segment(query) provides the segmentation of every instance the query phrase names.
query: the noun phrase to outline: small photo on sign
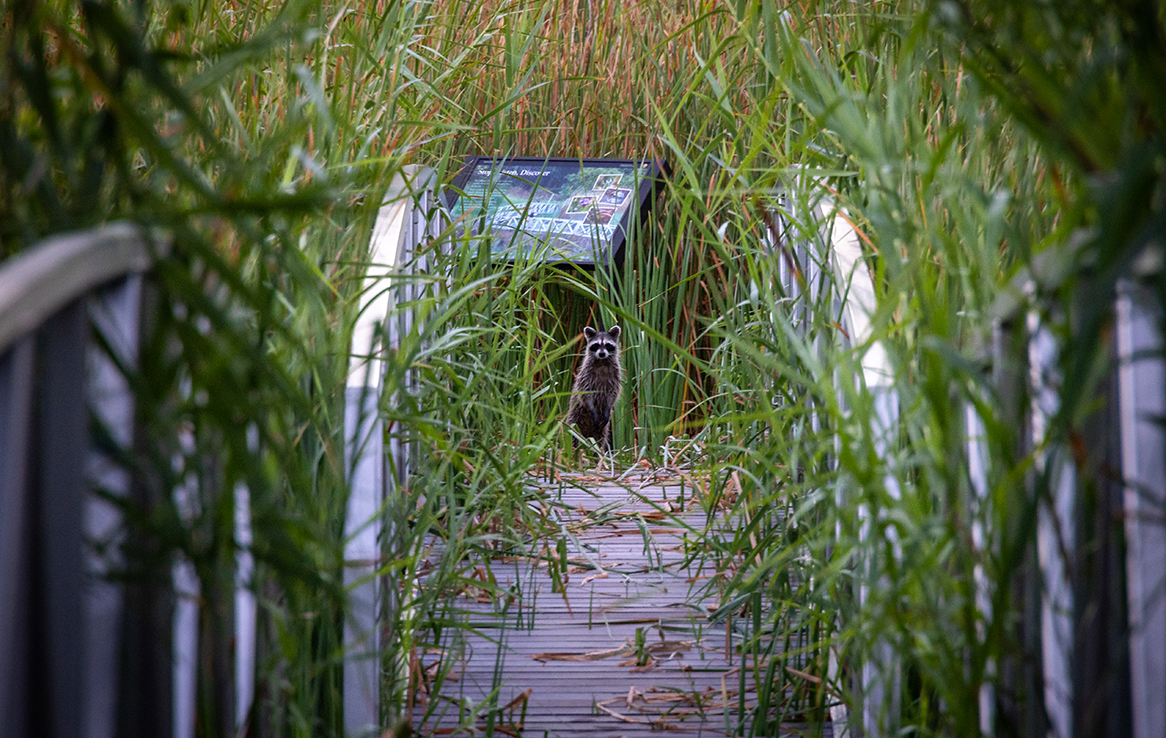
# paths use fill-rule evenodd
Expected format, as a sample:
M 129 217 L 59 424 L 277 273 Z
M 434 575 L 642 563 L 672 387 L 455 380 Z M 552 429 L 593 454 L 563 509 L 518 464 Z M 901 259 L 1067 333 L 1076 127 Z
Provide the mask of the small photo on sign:
M 605 208 L 597 207 L 591 209 L 588 213 L 585 222 L 595 224 L 609 224 L 615 212 L 615 208 Z
M 598 176 L 592 189 L 597 191 L 600 190 L 605 190 L 617 186 L 622 178 L 621 175 L 615 174 L 607 174 Z
M 598 205 L 605 207 L 616 207 L 620 206 L 627 200 L 631 193 L 630 189 L 609 188 L 598 198 Z
M 595 198 L 590 196 L 576 196 L 571 199 L 565 212 L 569 214 L 582 213 L 586 213 L 594 204 Z

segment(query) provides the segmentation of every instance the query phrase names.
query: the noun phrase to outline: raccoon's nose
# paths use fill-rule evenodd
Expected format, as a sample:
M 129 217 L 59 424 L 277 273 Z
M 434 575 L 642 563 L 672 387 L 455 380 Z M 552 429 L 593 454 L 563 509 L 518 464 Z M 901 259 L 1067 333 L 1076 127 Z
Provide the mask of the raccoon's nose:
M 597 358 L 604 359 L 608 357 L 608 352 L 604 350 L 600 349 L 596 353 Z

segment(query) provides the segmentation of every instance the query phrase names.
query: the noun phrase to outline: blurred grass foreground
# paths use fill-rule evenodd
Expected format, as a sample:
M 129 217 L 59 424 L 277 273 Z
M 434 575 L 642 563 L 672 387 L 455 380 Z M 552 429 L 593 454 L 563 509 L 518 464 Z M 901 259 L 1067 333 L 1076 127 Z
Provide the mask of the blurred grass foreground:
M 410 319 L 385 357 L 383 393 L 374 404 L 388 438 L 411 440 L 415 464 L 382 510 L 382 577 L 393 584 L 383 634 L 380 724 L 402 733 L 414 650 L 443 644 L 463 627 L 454 596 L 471 583 L 501 601 L 524 595 L 475 572 L 495 556 L 555 549 L 559 526 L 532 497 L 531 480 L 571 461 L 562 421 L 584 324 L 622 325 L 627 384 L 614 418 L 620 464 L 678 465 L 703 483 L 710 522 L 693 551 L 717 573 L 692 592 L 721 618 L 747 607 L 755 624 L 750 663 L 766 699 L 733 730 L 773 736 L 784 721 L 849 735 L 1151 736 L 1166 675 L 1138 671 L 1142 650 L 1164 647 L 1166 632 L 1147 632 L 1165 591 L 1161 562 L 1148 582 L 1137 568 L 1166 521 L 1166 498 L 1153 480 L 1141 484 L 1117 427 L 1127 364 L 1162 361 L 1161 340 L 1121 363 L 1121 310 L 1137 310 L 1160 337 L 1166 285 L 1166 9 L 1158 2 L 650 0 L 8 1 L 0 17 L 0 258 L 10 259 L 50 236 L 124 219 L 166 236 L 145 287 L 139 362 L 121 369 L 134 395 L 135 438 L 123 444 L 92 420 L 92 442 L 134 478 L 135 496 L 118 499 L 124 527 L 90 546 L 109 559 L 109 577 L 141 593 L 182 589 L 156 612 L 187 603 L 196 619 L 195 710 L 174 735 L 344 736 L 345 520 L 353 461 L 345 456 L 345 384 L 362 291 L 414 288 L 392 308 Z M 646 226 L 634 233 L 619 272 L 492 266 L 475 241 L 442 229 L 382 282 L 365 283 L 370 236 L 387 189 L 408 164 L 429 167 L 445 183 L 468 154 L 660 159 L 672 172 Z M 257 602 L 253 701 L 239 700 L 235 638 L 238 582 Z M 831 224 L 847 222 L 861 251 L 846 280 L 831 249 Z M 127 673 L 117 735 L 133 735 L 134 692 L 157 675 Z M 845 315 L 861 280 L 871 294 L 858 321 Z M 1163 409 L 1139 417 L 1160 442 Z M 1153 440 L 1139 463 L 1160 464 L 1166 449 Z

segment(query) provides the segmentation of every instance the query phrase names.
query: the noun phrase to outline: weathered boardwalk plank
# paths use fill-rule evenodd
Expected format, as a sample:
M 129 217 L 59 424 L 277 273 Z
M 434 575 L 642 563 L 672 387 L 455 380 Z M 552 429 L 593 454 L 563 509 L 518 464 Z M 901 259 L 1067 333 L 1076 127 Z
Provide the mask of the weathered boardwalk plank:
M 624 476 L 619 485 L 579 476 L 570 481 L 577 485 L 550 492 L 563 504 L 556 509 L 562 524 L 574 534 L 567 539 L 568 561 L 588 563 L 599 568 L 570 567 L 563 591 L 557 591 L 548 566 L 525 560 L 492 568 L 500 584 L 508 575 L 522 582 L 523 599 L 501 618 L 489 606 L 468 601 L 464 606 L 482 635 L 470 635 L 457 655 L 456 681 L 447 681 L 437 695 L 419 695 L 414 714 L 418 724 L 427 705 L 436 708 L 419 731 L 422 735 L 483 734 L 488 724 L 480 720 L 467 731 L 458 706 L 482 703 L 499 684 L 496 705 L 507 706 L 494 722 L 495 735 L 640 737 L 666 730 L 708 736 L 727 735 L 739 712 L 756 704 L 750 668 L 740 671 L 740 636 L 729 623 L 710 624 L 708 614 L 717 604 L 700 595 L 709 573 L 686 565 L 686 545 L 705 524 L 705 514 L 677 478 L 657 481 L 645 471 Z M 427 654 L 421 668 L 429 667 L 446 655 Z

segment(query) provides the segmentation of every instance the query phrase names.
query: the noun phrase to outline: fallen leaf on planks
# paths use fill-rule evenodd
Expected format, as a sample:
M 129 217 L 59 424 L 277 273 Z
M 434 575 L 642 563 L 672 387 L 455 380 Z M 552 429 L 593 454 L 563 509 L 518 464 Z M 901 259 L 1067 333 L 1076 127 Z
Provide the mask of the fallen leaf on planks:
M 521 703 L 526 703 L 533 691 L 533 688 L 527 688 L 525 691 L 518 695 L 501 708 L 503 711 L 513 709 Z
M 787 666 L 785 670 L 790 673 L 816 684 L 821 684 L 821 678 L 792 668 Z
M 626 699 L 626 704 L 629 709 L 633 708 L 633 702 L 637 696 L 643 695 L 634 686 L 629 686 L 629 690 Z
M 626 645 L 620 648 L 582 653 L 570 652 L 552 652 L 533 654 L 531 659 L 545 662 L 550 661 L 584 662 L 604 659 L 615 656 L 628 655 L 633 652 L 630 646 Z
M 601 571 L 601 572 L 584 578 L 580 584 L 581 587 L 596 579 L 605 579 L 609 577 L 608 571 Z
M 655 721 L 639 718 L 635 718 L 623 715 L 601 703 L 597 702 L 593 705 L 601 710 L 618 719 L 625 722 L 644 724 L 653 724 Z
M 693 645 L 693 641 L 662 641 L 655 643 L 650 643 L 646 646 L 650 654 L 674 654 L 687 652 Z
M 618 512 L 614 514 L 618 517 L 643 517 L 644 520 L 651 521 L 660 521 L 668 518 L 668 514 L 663 511 L 647 511 L 645 512 Z

